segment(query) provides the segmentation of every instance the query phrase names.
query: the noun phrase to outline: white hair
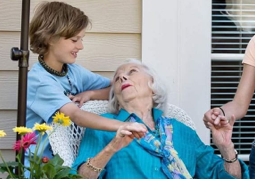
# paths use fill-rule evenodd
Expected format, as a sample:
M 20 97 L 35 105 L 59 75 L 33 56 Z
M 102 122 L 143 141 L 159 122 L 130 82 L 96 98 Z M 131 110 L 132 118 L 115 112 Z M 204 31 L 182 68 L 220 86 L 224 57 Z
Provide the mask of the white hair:
M 148 84 L 149 88 L 153 91 L 153 107 L 154 107 L 163 111 L 165 111 L 167 103 L 167 94 L 165 85 L 162 82 L 154 71 L 154 70 L 150 68 L 144 64 L 140 61 L 135 59 L 130 59 L 126 61 L 121 65 L 117 68 L 117 69 L 123 65 L 130 64 L 136 64 L 142 67 L 147 74 L 152 78 L 152 84 L 150 81 Z M 109 111 L 112 113 L 117 114 L 119 110 L 119 105 L 116 97 L 114 94 L 114 83 L 111 87 L 109 98 Z M 115 75 L 117 70 L 116 70 L 114 75 Z

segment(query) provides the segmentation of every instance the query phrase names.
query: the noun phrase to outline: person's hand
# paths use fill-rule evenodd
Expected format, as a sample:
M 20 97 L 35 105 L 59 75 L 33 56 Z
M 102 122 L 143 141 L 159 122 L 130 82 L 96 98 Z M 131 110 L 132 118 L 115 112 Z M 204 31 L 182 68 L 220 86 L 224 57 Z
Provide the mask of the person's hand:
M 225 117 L 221 110 L 219 109 L 221 108 L 214 108 L 210 110 L 205 113 L 204 116 L 203 120 L 206 127 L 209 128 L 208 123 L 208 122 L 214 124 L 216 126 L 220 126 L 221 122 L 219 121 L 224 121 Z
M 145 136 L 145 134 L 147 131 L 147 129 L 144 124 L 139 123 L 135 122 L 129 122 L 119 127 L 119 129 L 117 130 L 115 138 L 109 143 L 110 147 L 116 152 L 130 144 L 133 140 L 135 138 L 139 139 Z
M 79 102 L 78 108 L 79 106 L 79 108 L 82 107 L 83 103 L 84 103 L 90 100 L 91 98 L 91 93 L 90 91 L 87 91 L 80 93 L 74 96 L 72 95 L 67 96 L 70 98 L 68 99 L 70 99 L 74 102 Z
M 230 120 L 227 119 L 223 116 L 220 121 L 219 124 L 220 125 L 214 125 L 213 123 L 209 122 L 207 124 L 209 128 L 212 132 L 212 136 L 213 142 L 220 150 L 224 148 L 227 148 L 232 145 L 232 141 L 231 139 L 233 130 L 233 126 L 235 121 L 235 117 L 236 116 L 232 115 Z

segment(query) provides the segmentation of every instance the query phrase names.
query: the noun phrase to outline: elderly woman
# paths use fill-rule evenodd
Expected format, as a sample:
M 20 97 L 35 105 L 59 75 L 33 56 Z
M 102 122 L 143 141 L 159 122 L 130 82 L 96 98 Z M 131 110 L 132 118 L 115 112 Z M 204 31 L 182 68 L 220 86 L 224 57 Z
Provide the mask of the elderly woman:
M 116 119 L 125 122 L 134 122 L 119 128 L 117 132 L 111 132 L 86 129 L 84 138 L 81 143 L 78 156 L 73 166 L 77 169 L 79 174 L 87 178 L 123 179 L 128 178 L 136 179 L 149 178 L 162 179 L 166 178 L 173 179 L 188 179 L 192 178 L 209 179 L 248 178 L 247 166 L 242 161 L 237 159 L 237 153 L 234 148 L 231 138 L 234 120 L 234 115 L 230 121 L 222 121 L 223 128 L 217 129 L 211 124 L 209 124 L 213 136 L 213 140 L 215 144 L 221 152 L 222 158 L 214 154 L 213 148 L 202 143 L 195 131 L 174 119 L 163 117 L 163 112 L 166 102 L 166 93 L 163 86 L 158 83 L 158 80 L 151 70 L 141 62 L 132 60 L 120 66 L 115 73 L 110 98 L 111 114 L 105 114 L 104 116 L 112 119 Z M 148 132 L 141 137 L 144 130 L 143 125 L 147 127 Z

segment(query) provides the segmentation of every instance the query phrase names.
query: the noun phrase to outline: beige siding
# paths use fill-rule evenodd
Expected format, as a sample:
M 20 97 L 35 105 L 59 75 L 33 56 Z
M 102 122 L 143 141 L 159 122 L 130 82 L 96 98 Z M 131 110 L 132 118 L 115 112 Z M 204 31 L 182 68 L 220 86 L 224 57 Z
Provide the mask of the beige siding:
M 87 33 L 84 39 L 84 49 L 78 53 L 78 57 L 76 63 L 81 65 L 92 71 L 114 71 L 119 64 L 123 61 L 128 58 L 140 58 L 141 52 L 141 34 L 128 34 L 124 33 L 120 34 L 98 33 Z M 0 70 L 18 70 L 18 63 L 10 60 L 10 49 L 15 46 L 19 47 L 19 40 L 20 36 L 19 32 L 0 32 Z M 31 52 L 30 57 L 30 68 L 37 60 L 37 56 Z
M 0 100 L 1 98 L 0 105 L 0 122 L 2 118 L 1 113 L 3 111 L 12 110 L 16 110 L 17 108 L 17 101 L 18 83 L 18 71 L 0 71 Z M 113 72 L 101 71 L 100 72 L 96 71 L 94 72 L 109 78 L 110 78 L 113 76 Z M 5 126 L 5 120 L 3 120 L 0 124 L 0 129 L 2 129 L 2 126 Z M 1 139 L 0 141 L 0 149 L 1 147 Z
M 130 0 L 126 1 L 114 0 L 106 0 L 108 1 L 100 0 L 65 0 L 63 1 L 81 9 L 88 15 L 92 22 L 92 28 L 88 31 L 95 32 L 124 33 L 122 32 L 130 33 L 141 33 L 141 22 L 142 4 L 141 0 Z M 21 19 L 20 21 L 21 11 L 21 4 L 22 0 L 0 0 L 0 31 L 20 31 L 20 27 Z M 43 0 L 31 0 L 31 18 L 33 15 L 34 7 Z M 49 1 L 55 1 L 51 0 Z
M 13 146 L 15 139 L 16 135 L 12 130 L 16 125 L 16 115 L 17 115 L 15 110 L 11 110 L 13 111 L 0 111 L 0 119 L 1 129 L 4 129 L 7 135 L 6 136 L 6 137 L 0 139 L 0 148 L 3 149 L 11 149 Z
M 89 29 L 84 40 L 84 50 L 78 54 L 77 63 L 92 71 L 111 78 L 116 67 L 124 60 L 128 58 L 141 58 L 141 36 L 142 2 L 141 0 L 130 0 L 126 1 L 112 0 L 103 1 L 103 0 L 66 0 L 64 1 L 83 10 L 89 17 L 92 23 L 92 28 Z M 7 134 L 6 138 L 0 138 L 0 148 L 7 162 L 8 161 L 14 160 L 14 153 L 12 148 L 16 135 L 12 132 L 12 128 L 16 126 L 16 117 L 18 82 L 18 63 L 10 60 L 9 53 L 11 47 L 19 47 L 20 32 L 21 0 L 0 0 L 0 130 L 3 129 Z M 33 0 L 31 3 L 31 18 L 33 15 L 33 10 L 36 4 L 42 0 Z M 36 61 L 36 55 L 31 54 L 30 63 L 29 62 L 30 68 Z M 0 174 L 0 178 L 5 178 L 4 175 Z
M 15 71 L 0 71 L 0 94 L 3 94 L 1 95 L 0 96 L 0 112 L 3 110 L 7 110 L 16 109 L 17 107 L 17 101 L 18 83 L 18 72 L 17 70 Z M 0 128 L 2 128 L 2 124 L 4 123 L 0 123 Z M 0 115 L 0 119 L 1 121 L 1 117 Z

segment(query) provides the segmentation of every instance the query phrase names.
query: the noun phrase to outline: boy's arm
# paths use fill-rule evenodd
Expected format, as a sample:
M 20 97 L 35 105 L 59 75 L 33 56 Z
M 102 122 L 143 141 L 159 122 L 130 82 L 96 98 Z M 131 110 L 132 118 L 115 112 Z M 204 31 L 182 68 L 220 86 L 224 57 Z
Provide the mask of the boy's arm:
M 105 118 L 90 112 L 84 111 L 79 108 L 73 103 L 68 103 L 61 107 L 59 111 L 70 117 L 70 118 L 76 125 L 89 128 L 102 130 L 113 131 L 117 131 L 117 130 L 121 125 L 125 125 L 126 124 L 120 121 L 106 118 Z
M 79 106 L 80 108 L 83 104 L 84 103 L 90 100 L 108 100 L 109 98 L 110 87 L 111 89 L 110 85 L 109 87 L 101 89 L 95 90 L 86 91 L 78 94 L 74 96 L 70 95 L 69 98 L 74 102 L 79 102 L 78 108 Z
M 111 87 L 110 86 L 108 87 L 103 89 L 95 90 L 87 91 L 89 92 L 90 100 L 107 100 L 109 99 L 109 95 Z

